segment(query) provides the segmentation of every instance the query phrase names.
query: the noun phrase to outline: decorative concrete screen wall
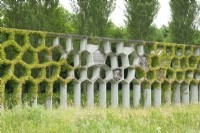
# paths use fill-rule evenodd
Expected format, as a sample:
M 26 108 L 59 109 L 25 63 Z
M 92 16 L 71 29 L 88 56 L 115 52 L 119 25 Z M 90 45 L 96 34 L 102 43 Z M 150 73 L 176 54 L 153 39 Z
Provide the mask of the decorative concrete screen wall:
M 39 93 L 41 88 L 38 86 L 44 85 L 46 94 L 45 101 L 46 108 L 52 108 L 53 85 L 55 81 L 60 83 L 60 107 L 67 107 L 67 89 L 69 83 L 73 84 L 73 104 L 76 108 L 81 106 L 81 93 L 85 93 L 86 97 L 86 106 L 93 106 L 97 104 L 94 102 L 96 90 L 99 93 L 98 98 L 98 105 L 102 107 L 107 107 L 107 93 L 109 90 L 111 95 L 110 104 L 114 107 L 121 106 L 126 108 L 142 106 L 146 107 L 155 106 L 161 106 L 161 103 L 166 104 L 171 104 L 171 102 L 175 104 L 184 103 L 182 104 L 195 103 L 199 102 L 200 60 L 200 47 L 193 45 L 183 45 L 147 42 L 104 38 L 92 38 L 84 36 L 69 35 L 52 33 L 2 28 L 0 30 L 0 104 L 2 109 L 8 99 L 6 96 L 7 89 L 12 90 L 13 95 L 12 100 L 14 105 L 20 105 L 22 100 L 22 92 L 25 85 L 28 90 L 29 96 L 31 106 L 37 106 L 38 91 Z M 118 96 L 122 91 L 122 97 Z M 85 91 L 80 91 L 84 89 Z

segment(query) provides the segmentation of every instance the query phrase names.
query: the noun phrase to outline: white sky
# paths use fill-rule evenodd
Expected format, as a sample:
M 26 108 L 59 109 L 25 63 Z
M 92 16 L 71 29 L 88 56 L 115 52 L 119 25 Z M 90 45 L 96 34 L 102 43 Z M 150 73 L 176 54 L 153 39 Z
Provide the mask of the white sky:
M 159 0 L 160 4 L 160 9 L 153 23 L 159 28 L 163 25 L 168 25 L 168 23 L 170 20 L 170 13 L 169 0 Z M 116 7 L 112 14 L 111 14 L 110 18 L 114 24 L 116 24 L 118 26 L 122 26 L 126 25 L 124 23 L 125 16 L 124 15 L 125 6 L 124 3 L 124 0 L 116 0 Z M 72 12 L 71 5 L 70 7 L 69 0 L 60 0 L 60 2 L 64 7 L 66 9 L 71 12 Z

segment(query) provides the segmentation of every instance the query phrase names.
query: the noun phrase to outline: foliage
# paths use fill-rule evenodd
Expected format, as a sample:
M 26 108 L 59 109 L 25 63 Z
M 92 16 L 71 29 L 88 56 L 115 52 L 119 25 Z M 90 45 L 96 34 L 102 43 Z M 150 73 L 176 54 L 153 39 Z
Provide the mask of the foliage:
M 75 11 L 76 9 L 77 16 L 75 20 L 76 22 L 76 27 L 78 31 L 79 34 L 89 35 L 98 36 L 106 36 L 106 32 L 108 28 L 109 24 L 109 19 L 108 21 L 109 16 L 113 10 L 115 6 L 115 1 L 117 0 L 111 0 L 107 1 L 103 0 L 99 0 L 98 2 L 93 0 L 87 0 L 81 1 L 83 0 L 78 0 L 76 4 L 76 0 L 72 0 L 72 4 Z M 78 7 L 76 5 L 77 3 Z
M 136 0 L 132 0 L 130 1 L 126 1 L 126 13 L 127 23 L 126 21 L 127 26 L 127 30 L 130 38 L 132 38 L 138 40 L 148 40 L 152 33 L 151 25 L 157 13 L 159 8 L 159 4 L 158 0 L 152 0 L 144 1 Z
M 190 44 L 194 42 L 195 35 L 195 29 L 197 28 L 195 22 L 195 18 L 197 17 L 199 9 L 198 5 L 196 0 L 171 0 L 170 3 L 171 10 L 172 14 L 172 21 L 170 24 L 170 29 L 172 42 Z
M 128 37 L 127 33 L 127 29 L 123 27 L 118 27 L 112 23 L 110 22 L 108 27 L 109 27 L 107 35 L 107 37 L 116 38 L 123 39 L 127 39 Z
M 2 5 L 2 10 L 4 18 L 4 23 L 5 27 L 16 28 L 24 29 L 41 30 L 59 32 L 68 32 L 73 31 L 72 24 L 72 22 L 70 22 L 70 15 L 64 8 L 59 5 L 59 0 L 53 0 L 49 1 L 41 0 L 29 0 L 25 1 L 9 0 L 2 0 L 3 4 Z
M 16 109 L 12 111 L 6 111 L 0 114 L 1 131 L 5 133 L 16 132 L 30 132 L 28 133 L 36 132 L 40 133 L 47 132 L 101 132 L 198 132 L 200 129 L 199 118 L 200 120 L 199 109 L 200 109 L 199 105 L 191 105 L 189 106 L 169 106 L 160 108 L 142 109 L 137 109 L 125 110 L 120 108 L 118 109 L 102 109 L 98 108 L 90 109 L 79 109 L 69 108 L 66 110 L 61 109 L 57 110 L 47 111 L 42 108 L 32 108 Z

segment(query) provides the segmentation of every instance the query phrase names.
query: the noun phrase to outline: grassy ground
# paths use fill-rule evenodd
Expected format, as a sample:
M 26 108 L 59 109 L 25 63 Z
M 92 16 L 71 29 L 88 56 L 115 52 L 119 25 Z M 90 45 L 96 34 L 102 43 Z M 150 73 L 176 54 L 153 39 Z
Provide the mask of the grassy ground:
M 80 132 L 93 133 L 97 132 L 101 132 L 116 133 L 120 132 L 124 133 L 129 132 L 147 132 L 151 133 L 162 132 L 175 132 L 173 133 L 181 132 L 179 133 L 188 132 L 200 132 L 200 105 L 191 105 L 187 106 L 174 106 L 157 108 L 143 109 L 124 109 L 120 108 L 116 109 L 111 108 L 105 109 L 96 108 L 92 109 L 87 108 L 83 109 L 79 109 L 69 108 L 65 110 L 61 109 L 57 109 L 49 111 L 41 107 L 35 109 L 27 107 L 21 109 L 17 109 L 7 110 L 0 113 L 0 131 L 3 133 L 13 133 L 17 132 L 22 133 L 32 132 L 39 133 L 57 133 Z

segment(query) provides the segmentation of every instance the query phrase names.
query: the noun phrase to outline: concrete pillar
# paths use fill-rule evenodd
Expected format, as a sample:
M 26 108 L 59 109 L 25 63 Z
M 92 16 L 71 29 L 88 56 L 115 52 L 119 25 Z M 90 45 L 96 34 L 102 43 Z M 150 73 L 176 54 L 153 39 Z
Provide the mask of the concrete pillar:
M 89 107 L 93 107 L 94 105 L 94 84 L 92 83 L 88 83 L 87 86 L 87 106 Z
M 80 51 L 83 51 L 87 49 L 87 39 L 82 39 L 80 42 Z
M 172 102 L 175 104 L 179 104 L 180 102 L 180 84 L 179 83 L 175 83 L 174 85 L 173 83 L 172 89 L 173 93 Z
M 31 101 L 31 106 L 33 107 L 37 107 L 37 96 L 36 96 L 32 98 Z
M 114 107 L 118 107 L 118 84 L 116 83 L 111 83 L 111 106 Z
M 198 103 L 198 84 L 195 84 L 191 83 L 190 86 L 190 102 L 193 103 Z
M 133 105 L 134 107 L 138 107 L 140 105 L 141 93 L 141 85 L 139 84 L 133 84 Z
M 122 53 L 123 52 L 123 48 L 124 46 L 123 42 L 121 42 L 117 44 L 116 47 L 116 53 Z
M 76 83 L 74 85 L 74 106 L 76 107 L 80 107 L 81 105 L 81 86 L 80 82 Z
M 164 100 L 166 105 L 170 105 L 171 103 L 171 90 L 165 90 L 164 93 Z
M 46 109 L 50 109 L 51 111 L 52 107 L 52 96 L 48 96 L 47 98 L 46 96 L 46 101 L 45 106 L 46 104 Z
M 198 100 L 200 103 L 200 83 L 198 86 Z
M 45 106 L 46 104 L 46 109 L 52 109 L 52 96 L 48 94 L 47 98 L 46 96 L 46 101 Z M 46 91 L 52 91 L 50 92 L 48 93 L 54 93 L 52 92 L 53 90 L 53 86 L 48 84 L 46 84 L 46 88 L 45 86 Z
M 71 37 L 70 37 L 66 38 L 65 44 L 66 46 L 66 51 L 68 52 L 73 49 L 72 45 L 72 41 Z
M 118 67 L 118 65 L 117 56 L 111 56 L 111 67 L 114 68 Z
M 183 84 L 181 85 L 181 89 L 182 103 L 185 104 L 189 104 L 189 85 L 187 84 Z
M 105 53 L 109 53 L 111 50 L 110 42 L 108 41 L 106 41 L 103 46 L 104 46 L 104 51 Z
M 157 107 L 161 106 L 161 88 L 155 88 L 153 89 L 154 93 L 154 102 L 153 102 L 155 107 Z
M 130 93 L 129 84 L 127 83 L 122 83 L 122 106 L 125 108 L 130 108 Z
M 102 82 L 100 82 L 99 85 L 99 94 L 100 92 L 99 97 L 99 101 L 100 107 L 106 108 L 106 83 Z
M 146 108 L 147 107 L 151 107 L 151 88 L 144 88 L 144 93 L 143 91 L 144 95 L 143 93 L 144 99 L 144 107 Z
M 60 84 L 60 107 L 62 108 L 66 108 L 67 106 L 67 84 Z

